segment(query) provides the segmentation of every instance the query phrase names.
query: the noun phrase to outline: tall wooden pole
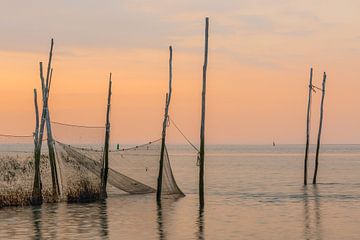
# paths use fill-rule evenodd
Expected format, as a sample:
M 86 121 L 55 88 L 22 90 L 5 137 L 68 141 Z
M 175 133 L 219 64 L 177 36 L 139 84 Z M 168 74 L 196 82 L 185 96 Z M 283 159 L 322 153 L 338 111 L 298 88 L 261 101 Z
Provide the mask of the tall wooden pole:
M 304 185 L 307 185 L 307 179 L 308 161 L 309 142 L 310 134 L 310 122 L 311 106 L 312 90 L 313 90 L 312 86 L 313 68 L 311 68 L 310 71 L 309 91 L 308 96 L 308 101 L 307 118 L 306 137 L 305 157 L 304 160 Z
M 34 89 L 34 101 L 35 117 L 35 130 L 33 136 L 34 134 L 34 144 L 35 148 L 34 151 L 36 148 L 38 138 L 39 124 L 39 113 L 38 108 L 37 95 L 37 91 L 38 90 Z
M 35 152 L 35 173 L 33 189 L 32 196 L 32 204 L 37 205 L 41 204 L 42 202 L 42 198 L 40 168 L 40 164 L 41 152 L 42 142 L 44 131 L 48 105 L 48 91 L 47 91 L 50 74 L 52 56 L 54 41 L 53 43 L 53 39 L 51 39 L 51 45 L 49 55 L 48 68 L 47 75 L 46 84 L 44 84 L 44 79 L 42 73 L 42 63 L 40 63 L 42 86 L 45 91 L 43 91 L 43 102 L 42 115 L 41 119 L 39 132 L 36 149 Z
M 112 82 L 111 77 L 112 79 L 112 74 L 110 73 L 109 79 L 108 100 L 107 104 L 106 123 L 106 129 L 105 136 L 104 151 L 103 155 L 101 175 L 101 181 L 100 198 L 104 200 L 107 196 L 107 191 L 106 189 L 107 185 L 108 171 L 109 165 L 108 160 L 109 148 L 110 128 L 110 113 L 111 101 L 111 97 L 112 91 L 111 93 Z
M 161 201 L 162 185 L 163 165 L 165 151 L 166 135 L 166 131 L 168 120 L 168 115 L 169 107 L 171 99 L 172 91 L 172 46 L 169 46 L 169 91 L 166 95 L 165 104 L 165 110 L 163 123 L 162 134 L 162 138 L 160 156 L 159 166 L 159 170 L 157 182 L 157 192 L 156 199 L 157 197 L 157 202 L 159 205 Z
M 320 118 L 318 134 L 317 143 L 316 153 L 315 160 L 315 168 L 313 180 L 313 184 L 316 184 L 317 182 L 317 176 L 319 161 L 318 162 L 320 146 L 322 128 L 323 116 L 323 108 L 325 93 L 326 75 L 326 74 L 324 71 L 322 86 L 322 95 L 320 111 Z
M 209 19 L 210 18 L 206 17 L 205 26 L 205 51 L 204 55 L 203 76 L 202 97 L 202 102 L 201 121 L 200 142 L 199 163 L 199 194 L 200 208 L 204 208 L 204 173 L 205 151 L 205 110 L 206 88 L 206 74 L 207 70 L 208 54 L 208 37 L 209 23 Z
M 34 141 L 34 164 L 35 174 L 35 178 L 41 181 L 40 172 L 40 162 L 38 161 L 36 161 L 36 154 L 38 142 L 39 128 L 39 114 L 37 98 L 37 92 L 35 88 L 34 90 L 34 99 L 35 117 L 35 122 Z M 41 189 L 42 188 L 36 190 L 40 193 L 41 196 Z M 41 186 L 41 183 L 40 184 Z
M 46 118 L 47 140 L 49 159 L 51 170 L 52 181 L 53 191 L 53 196 L 54 200 L 57 200 L 60 195 L 61 197 L 61 191 L 58 172 L 57 168 L 57 164 L 55 154 L 54 143 L 52 133 L 52 129 L 51 125 L 50 114 L 48 106 L 47 105 L 46 113 L 47 111 Z M 42 83 L 44 87 L 43 92 L 43 96 L 45 91 L 49 97 L 50 91 L 53 70 L 51 67 L 50 72 L 49 79 L 46 80 L 46 83 Z M 42 78 L 42 82 L 44 81 L 43 76 Z M 43 75 L 41 72 L 41 76 Z M 42 67 L 41 70 L 42 72 Z

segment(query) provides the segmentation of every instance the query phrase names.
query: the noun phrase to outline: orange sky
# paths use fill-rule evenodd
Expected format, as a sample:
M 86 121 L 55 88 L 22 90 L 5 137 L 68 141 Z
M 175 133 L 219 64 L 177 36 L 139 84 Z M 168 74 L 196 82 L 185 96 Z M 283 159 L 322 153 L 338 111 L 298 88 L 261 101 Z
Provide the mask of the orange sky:
M 95 1 L 66 1 L 54 4 L 39 0 L 31 4 L 18 1 L 6 1 L 0 12 L 0 133 L 28 134 L 33 131 L 34 119 L 32 93 L 34 87 L 39 89 L 38 62 L 47 60 L 50 38 L 55 37 L 53 86 L 49 102 L 53 120 L 79 124 L 104 125 L 108 72 L 113 72 L 113 93 L 111 118 L 113 142 L 128 143 L 139 143 L 160 137 L 164 103 L 168 77 L 168 45 L 172 43 L 174 50 L 174 64 L 173 97 L 170 108 L 171 116 L 193 142 L 197 143 L 199 138 L 204 16 L 210 16 L 210 32 L 207 101 L 206 136 L 208 143 L 249 144 L 268 144 L 274 140 L 279 143 L 304 143 L 308 77 L 310 65 L 314 67 L 314 83 L 320 87 L 323 70 L 328 74 L 323 133 L 323 143 L 360 143 L 360 115 L 357 110 L 360 99 L 360 65 L 360 17 L 357 11 L 360 7 L 359 1 L 340 2 L 336 1 L 276 1 L 259 0 L 255 1 L 188 1 L 154 1 L 148 2 L 130 1 L 107 1 L 105 5 Z M 312 132 L 314 141 L 316 135 L 320 92 L 314 96 Z M 168 136 L 169 143 L 184 143 L 181 136 L 170 126 Z

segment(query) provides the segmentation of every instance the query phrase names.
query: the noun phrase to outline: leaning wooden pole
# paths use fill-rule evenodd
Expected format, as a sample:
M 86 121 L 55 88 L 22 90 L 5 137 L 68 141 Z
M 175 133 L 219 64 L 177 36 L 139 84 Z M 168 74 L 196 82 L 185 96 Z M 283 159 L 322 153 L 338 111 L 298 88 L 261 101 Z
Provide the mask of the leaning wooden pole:
M 58 173 L 57 168 L 57 164 L 55 156 L 55 151 L 53 138 L 52 134 L 52 130 L 50 116 L 50 112 L 48 107 L 47 105 L 46 113 L 47 111 L 46 118 L 47 140 L 49 159 L 50 164 L 52 181 L 53 190 L 53 198 L 54 200 L 58 200 L 58 199 L 61 194 L 61 190 L 60 186 Z M 46 90 L 47 97 L 48 95 L 49 97 L 50 91 L 53 69 L 49 69 L 51 65 L 47 67 L 49 72 L 50 70 L 50 75 L 47 75 L 48 79 L 46 79 L 46 83 L 43 77 L 42 68 L 41 69 L 41 74 L 42 86 L 44 86 L 43 90 L 43 94 L 44 96 Z
M 313 72 L 313 68 L 311 68 L 310 71 L 309 89 L 308 96 L 308 100 L 307 117 L 306 136 L 305 159 L 304 157 L 304 185 L 307 185 L 307 179 L 308 161 L 308 157 L 310 133 L 310 124 L 311 106 L 311 102 L 313 86 L 312 83 Z
M 35 117 L 35 130 L 33 135 L 34 137 L 34 144 L 35 148 L 34 150 L 36 149 L 38 137 L 39 127 L 39 113 L 38 108 L 37 95 L 37 91 L 38 90 L 34 89 L 34 101 Z
M 108 172 L 109 164 L 108 160 L 109 152 L 109 148 L 110 128 L 110 116 L 111 98 L 112 90 L 111 92 L 112 82 L 112 76 L 111 72 L 109 78 L 108 99 L 107 105 L 106 122 L 106 128 L 105 137 L 104 150 L 102 163 L 101 178 L 101 180 L 100 199 L 105 199 L 107 196 L 107 189 L 106 191 L 107 185 Z
M 156 198 L 159 205 L 161 201 L 162 187 L 163 167 L 164 156 L 165 152 L 166 136 L 166 131 L 168 120 L 168 114 L 171 97 L 172 91 L 172 46 L 169 46 L 169 91 L 166 95 L 165 104 L 165 110 L 163 123 L 162 134 L 161 148 L 160 153 L 159 170 L 157 182 L 157 191 Z
M 206 79 L 208 56 L 208 37 L 209 23 L 209 19 L 210 18 L 206 17 L 205 26 L 205 50 L 204 55 L 203 76 L 202 97 L 202 102 L 201 121 L 200 142 L 199 163 L 199 195 L 200 207 L 203 208 L 204 206 L 204 174 L 205 152 L 205 110 L 206 88 Z
M 55 155 L 54 143 L 53 141 L 52 132 L 49 109 L 47 104 L 46 109 L 46 120 L 47 138 L 48 152 L 51 171 L 52 184 L 53 188 L 52 193 L 53 191 L 53 196 L 54 200 L 58 200 L 58 198 L 61 194 L 59 179 L 58 175 L 57 166 Z M 48 97 L 49 97 L 51 85 L 53 70 L 51 66 L 52 62 L 52 49 L 49 54 L 49 59 L 48 63 L 46 77 L 46 81 L 44 78 L 42 64 L 40 64 L 40 75 L 42 87 L 42 91 L 44 97 L 45 95 L 45 91 Z M 53 46 L 53 38 L 51 41 Z
M 35 178 L 40 180 L 41 182 L 40 173 L 40 161 L 36 161 L 36 154 L 38 142 L 39 128 L 39 114 L 37 98 L 37 92 L 35 88 L 34 91 L 34 100 L 35 118 L 35 130 L 33 135 L 34 137 L 34 156 L 35 174 Z M 36 190 L 39 192 L 40 192 L 40 196 L 41 194 L 41 188 Z
M 41 73 L 42 79 L 42 86 L 45 90 L 43 93 L 43 103 L 41 120 L 40 124 L 39 131 L 35 153 L 35 173 L 33 189 L 32 196 L 32 204 L 37 205 L 41 204 L 42 202 L 41 179 L 40 172 L 36 168 L 40 168 L 41 149 L 42 145 L 42 141 L 44 133 L 45 123 L 47 114 L 48 100 L 48 93 L 46 84 L 43 83 L 43 77 Z M 49 78 L 50 74 L 52 55 L 54 42 L 53 43 L 53 39 L 51 39 L 51 45 L 49 55 L 48 69 L 47 76 L 47 83 Z M 42 63 L 40 63 L 40 68 L 42 71 Z
M 316 184 L 317 182 L 317 177 L 319 161 L 318 162 L 319 156 L 320 144 L 321 140 L 321 136 L 323 119 L 323 114 L 325 91 L 326 78 L 326 74 L 324 71 L 322 86 L 322 94 L 320 110 L 320 117 L 318 134 L 316 151 L 315 162 L 315 167 L 313 180 L 313 184 Z

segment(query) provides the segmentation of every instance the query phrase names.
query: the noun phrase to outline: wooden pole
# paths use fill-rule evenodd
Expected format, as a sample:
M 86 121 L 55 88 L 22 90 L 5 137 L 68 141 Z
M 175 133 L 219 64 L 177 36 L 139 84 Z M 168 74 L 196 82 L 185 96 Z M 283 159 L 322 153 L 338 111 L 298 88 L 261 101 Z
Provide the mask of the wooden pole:
M 167 125 L 167 118 L 168 102 L 168 93 L 166 93 L 165 104 L 165 111 L 163 123 L 162 134 L 161 148 L 160 153 L 159 170 L 157 182 L 157 192 L 156 197 L 158 205 L 159 204 L 161 204 L 162 185 L 163 168 L 163 164 L 165 148 L 166 129 Z
M 34 134 L 34 144 L 36 150 L 37 141 L 38 139 L 39 123 L 39 113 L 38 108 L 37 95 L 37 91 L 38 90 L 34 89 L 34 101 L 35 117 L 35 130 L 33 136 Z
M 308 96 L 308 101 L 307 118 L 306 137 L 305 157 L 304 160 L 304 185 L 307 185 L 307 179 L 308 161 L 309 142 L 310 134 L 310 122 L 311 106 L 312 88 L 312 82 L 313 72 L 313 68 L 311 68 L 310 71 L 309 91 Z
M 157 192 L 156 197 L 158 205 L 159 204 L 161 203 L 162 183 L 163 167 L 163 163 L 165 150 L 166 136 L 166 131 L 168 120 L 168 114 L 169 106 L 171 98 L 172 90 L 172 46 L 169 46 L 169 92 L 166 94 L 165 109 L 163 124 L 162 133 L 162 137 L 161 148 L 159 166 L 159 170 L 157 182 Z
M 42 197 L 40 169 L 40 164 L 41 152 L 42 142 L 44 131 L 47 112 L 48 101 L 48 97 L 47 86 L 49 79 L 51 64 L 52 55 L 53 47 L 54 43 L 52 38 L 51 40 L 51 44 L 49 56 L 48 69 L 47 76 L 46 85 L 44 84 L 44 80 L 42 72 L 42 63 L 40 63 L 40 76 L 42 83 L 42 87 L 44 87 L 45 91 L 43 91 L 43 102 L 42 115 L 41 119 L 39 132 L 35 153 L 35 173 L 33 189 L 32 196 L 32 204 L 37 205 L 41 204 L 42 202 Z
M 40 189 L 41 184 L 40 167 L 40 161 L 37 161 L 36 155 L 38 143 L 39 127 L 39 115 L 37 97 L 37 92 L 35 88 L 34 91 L 34 98 L 35 116 L 35 122 L 34 141 L 34 164 L 35 176 L 36 182 L 40 181 L 39 185 L 37 185 L 35 186 L 40 188 L 36 189 L 36 194 L 41 196 L 41 187 Z M 35 191 L 35 187 L 34 185 L 34 189 Z
M 204 55 L 203 76 L 202 97 L 202 102 L 201 121 L 200 142 L 199 163 L 199 194 L 200 208 L 204 208 L 204 173 L 205 151 L 205 108 L 206 86 L 206 76 L 208 57 L 208 37 L 209 23 L 209 19 L 210 18 L 206 17 L 205 26 L 205 51 Z
M 111 93 L 112 82 L 111 77 L 112 79 L 112 74 L 110 73 L 109 79 L 108 100 L 107 106 L 106 123 L 105 141 L 104 145 L 103 162 L 101 173 L 101 184 L 100 195 L 100 199 L 104 199 L 107 197 L 107 193 L 106 189 L 107 185 L 108 171 L 109 166 L 108 159 L 109 148 L 110 128 L 110 116 L 111 96 L 112 91 Z
M 51 169 L 52 180 L 53 190 L 53 198 L 56 200 L 60 195 L 61 197 L 61 190 L 60 186 L 58 173 L 57 168 L 57 164 L 55 156 L 54 142 L 53 140 L 51 123 L 50 116 L 49 108 L 47 107 L 46 123 L 47 135 L 47 141 L 49 158 Z M 53 71 L 51 67 L 51 71 L 48 83 L 48 87 L 46 88 L 47 94 L 48 96 L 50 92 L 50 86 L 52 77 L 52 73 Z
M 51 173 L 53 190 L 53 197 L 56 201 L 61 194 L 61 190 L 59 181 L 59 177 L 57 169 L 57 164 L 55 154 L 54 143 L 52 135 L 52 131 L 50 118 L 50 114 L 49 109 L 47 104 L 46 113 L 47 111 L 46 118 L 47 140 L 49 159 L 51 169 Z M 50 91 L 53 72 L 53 68 L 51 67 L 52 57 L 52 48 L 49 54 L 49 60 L 47 69 L 46 82 L 43 75 L 43 71 L 42 64 L 40 64 L 40 75 L 42 86 L 42 91 L 44 97 L 45 95 L 45 91 L 47 95 L 49 98 Z M 53 38 L 52 41 L 52 46 L 53 44 Z
M 326 72 L 325 71 L 323 75 L 322 90 L 322 95 L 320 111 L 320 118 L 318 134 L 317 143 L 316 153 L 315 160 L 315 168 L 313 180 L 313 184 L 316 184 L 317 182 L 317 175 L 319 162 L 318 160 L 319 156 L 320 144 L 322 128 L 323 116 L 323 108 L 325 93 L 326 76 Z

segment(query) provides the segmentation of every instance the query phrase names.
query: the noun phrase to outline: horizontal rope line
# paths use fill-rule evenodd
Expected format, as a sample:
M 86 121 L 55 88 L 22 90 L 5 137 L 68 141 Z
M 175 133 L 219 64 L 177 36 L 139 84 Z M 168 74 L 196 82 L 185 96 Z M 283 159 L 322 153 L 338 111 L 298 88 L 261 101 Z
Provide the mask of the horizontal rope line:
M 33 138 L 33 135 L 16 135 L 4 134 L 0 134 L 1 137 L 6 137 L 21 138 L 31 138 L 29 137 Z
M 51 123 L 59 125 L 73 127 L 86 128 L 101 129 L 105 129 L 105 127 L 101 126 L 86 126 L 82 125 L 70 124 L 64 123 L 53 121 L 51 121 Z
M 140 147 L 142 147 L 153 144 L 154 143 L 158 142 L 162 139 L 160 138 L 155 140 L 144 144 L 135 146 L 133 147 L 128 148 L 124 148 L 117 150 L 109 150 L 109 152 L 121 152 L 136 149 Z M 101 152 L 103 152 L 103 150 L 99 150 L 93 149 L 86 147 L 80 147 L 67 144 L 64 143 L 56 140 L 54 141 L 56 142 L 63 145 L 70 146 L 73 148 L 86 151 Z

